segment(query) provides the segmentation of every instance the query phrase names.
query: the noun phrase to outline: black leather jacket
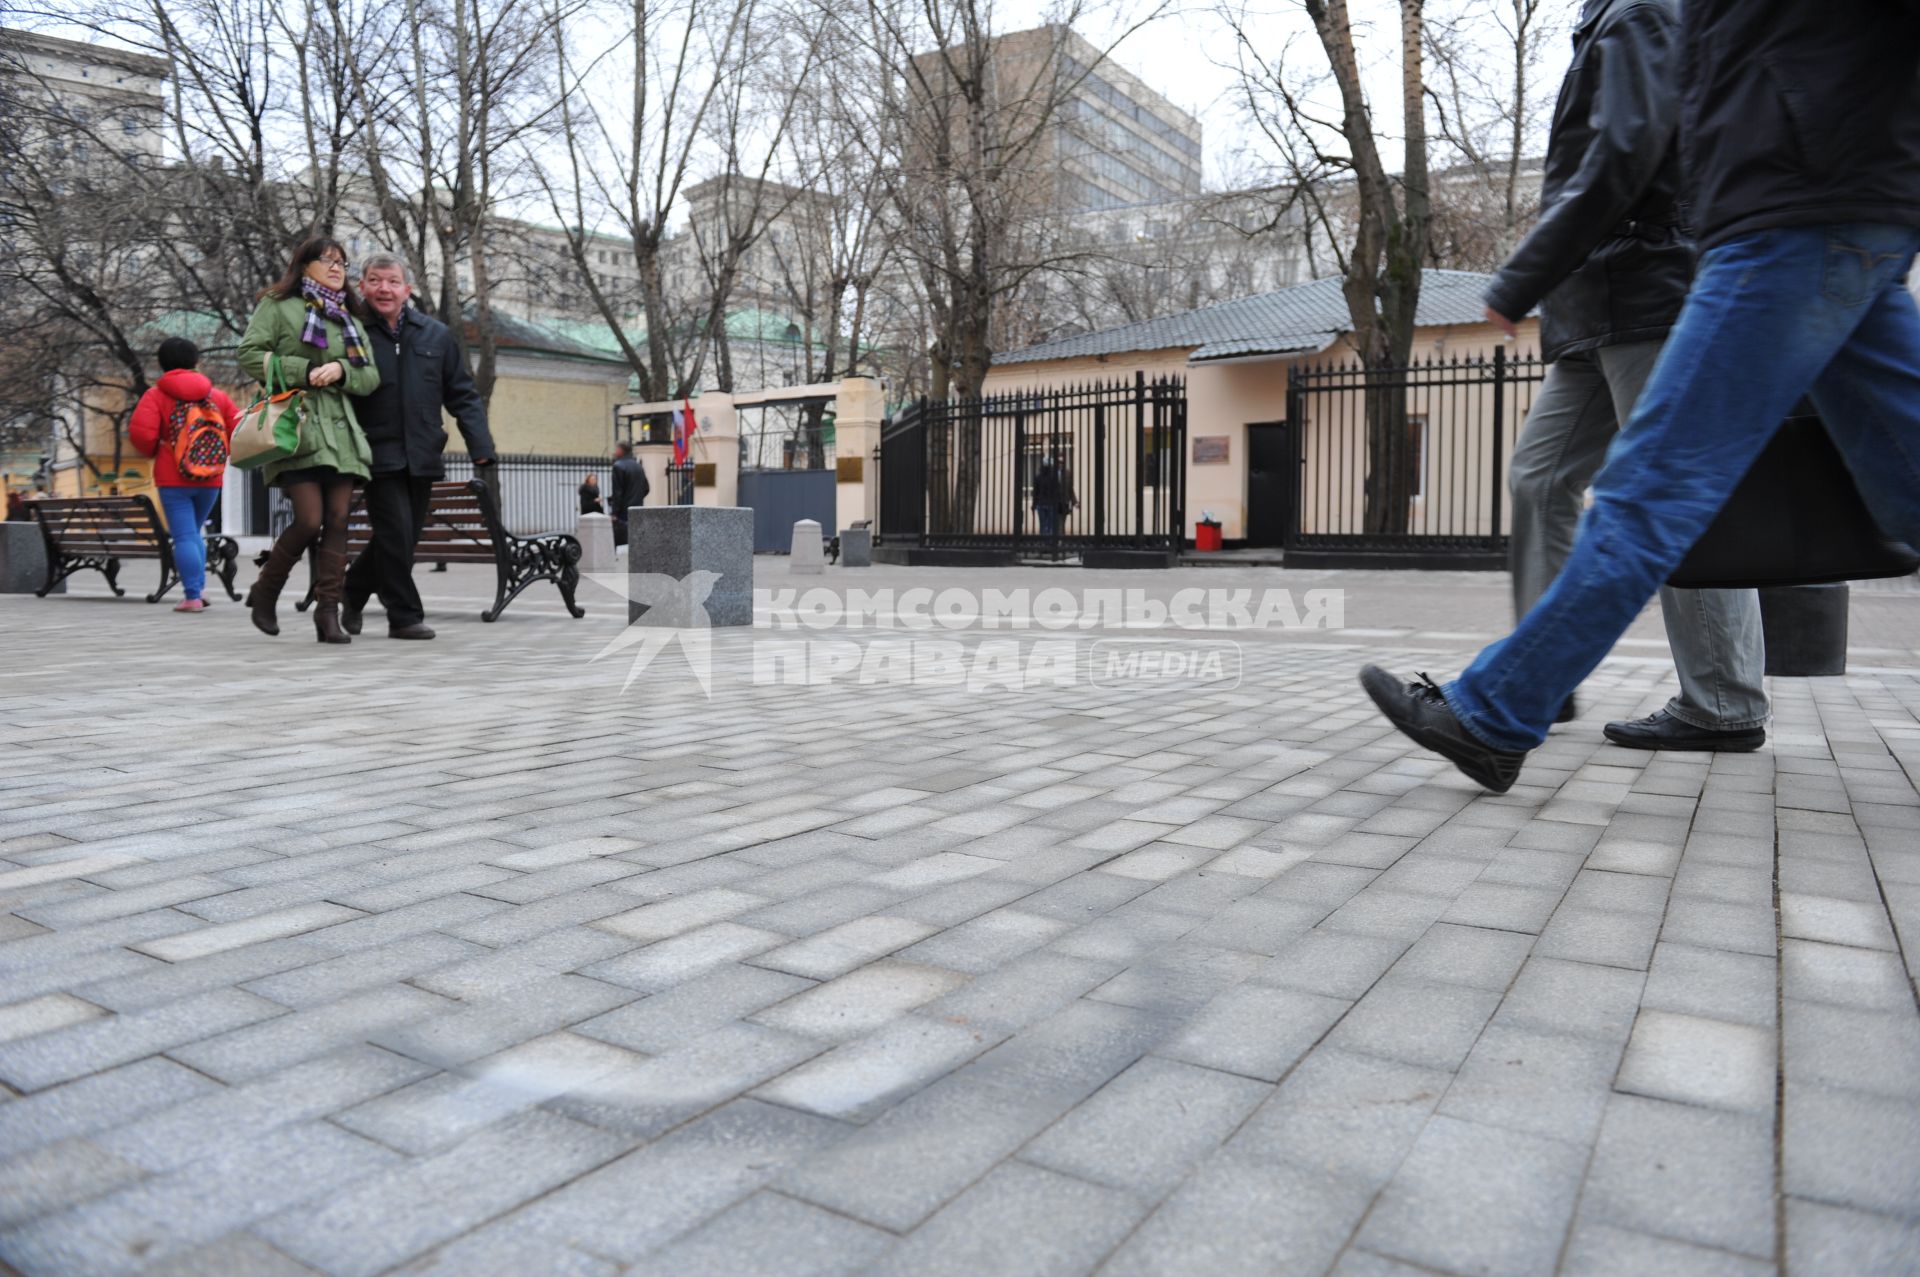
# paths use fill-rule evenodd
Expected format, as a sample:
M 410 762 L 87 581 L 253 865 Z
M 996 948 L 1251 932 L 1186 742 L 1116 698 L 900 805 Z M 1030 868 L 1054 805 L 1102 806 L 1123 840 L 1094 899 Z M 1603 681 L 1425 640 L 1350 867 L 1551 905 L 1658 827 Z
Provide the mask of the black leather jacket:
M 1541 218 L 1496 276 L 1485 297 L 1491 309 L 1516 320 L 1540 306 L 1543 353 L 1548 360 L 1605 345 L 1663 339 L 1678 315 L 1692 278 L 1695 250 L 1687 230 L 1676 131 L 1679 112 L 1679 21 L 1674 0 L 1588 0 L 1574 35 L 1574 55 L 1556 106 L 1544 175 Z
M 1754 231 L 1791 226 L 1862 223 L 1920 226 L 1920 0 L 1685 0 L 1682 149 L 1702 248 Z

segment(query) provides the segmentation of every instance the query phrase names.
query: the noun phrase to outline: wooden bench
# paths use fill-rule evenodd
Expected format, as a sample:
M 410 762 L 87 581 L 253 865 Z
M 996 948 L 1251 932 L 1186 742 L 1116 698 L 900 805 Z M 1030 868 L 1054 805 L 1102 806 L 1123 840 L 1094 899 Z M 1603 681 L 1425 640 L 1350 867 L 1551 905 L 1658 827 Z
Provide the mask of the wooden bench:
M 576 537 L 565 532 L 523 537 L 505 530 L 490 488 L 480 480 L 434 482 L 425 528 L 418 543 L 415 560 L 436 563 L 492 563 L 497 571 L 497 591 L 493 606 L 481 612 L 481 620 L 492 623 L 519 594 L 536 582 L 544 580 L 554 583 L 572 617 L 585 616 L 575 599 L 582 550 Z M 371 542 L 371 526 L 362 498 L 356 494 L 349 517 L 348 553 L 350 562 Z M 313 599 L 311 588 L 296 609 L 306 611 Z
M 48 580 L 35 594 L 44 598 L 59 582 L 77 571 L 89 569 L 101 571 L 116 596 L 126 594 L 116 581 L 122 559 L 157 559 L 162 573 L 158 589 L 145 596 L 148 603 L 158 602 L 179 580 L 167 527 L 148 496 L 142 495 L 74 498 L 44 498 L 28 505 L 42 533 L 46 549 Z M 239 551 L 237 540 L 219 534 L 206 536 L 207 572 L 220 580 L 231 599 L 241 598 L 234 587 Z

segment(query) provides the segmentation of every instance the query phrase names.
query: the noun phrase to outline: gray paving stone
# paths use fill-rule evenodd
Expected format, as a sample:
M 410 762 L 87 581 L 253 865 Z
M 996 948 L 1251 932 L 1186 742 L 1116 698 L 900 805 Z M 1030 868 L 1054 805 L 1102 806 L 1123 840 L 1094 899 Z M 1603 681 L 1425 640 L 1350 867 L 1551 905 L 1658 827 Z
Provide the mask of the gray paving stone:
M 688 981 L 576 1025 L 576 1031 L 629 1049 L 655 1054 L 668 1051 L 713 1030 L 779 1003 L 815 986 L 815 981 L 753 966 L 726 964 Z
M 1534 942 L 1531 936 L 1504 931 L 1437 923 L 1424 934 L 1393 967 L 1394 976 L 1458 984 L 1504 992 L 1524 962 Z
M 1032 1166 L 1010 1163 L 997 1168 L 938 1213 L 871 1270 L 877 1275 L 935 1277 L 939 1274 L 969 1275 L 988 1272 L 1016 1277 L 1049 1277 L 1086 1272 L 1126 1236 L 1147 1209 L 1143 1203 L 1126 1194 Z
M 1622 1051 L 1617 1043 L 1508 1025 L 1497 1019 L 1487 1028 L 1460 1069 L 1439 1108 L 1447 1116 L 1576 1143 L 1590 1144 L 1605 1112 Z
M 1840 1007 L 1789 1000 L 1783 1005 L 1785 1074 L 1789 1080 L 1862 1091 L 1912 1101 L 1920 1100 L 1920 1020 L 1910 1006 L 1887 1012 Z
M 605 1078 L 589 1091 L 551 1101 L 549 1108 L 611 1131 L 650 1138 L 708 1110 L 713 1109 L 822 1053 L 828 1044 L 758 1025 L 735 1023 L 697 1037 L 615 1077 Z
M 141 1168 L 88 1140 L 77 1138 L 44 1145 L 25 1155 L 0 1164 L 0 1230 L 11 1229 L 102 1194 L 144 1173 Z
M 615 1158 L 626 1146 L 624 1139 L 538 1110 L 504 1121 L 433 1157 L 360 1178 L 351 1187 L 278 1214 L 255 1226 L 261 1236 L 295 1257 L 337 1277 L 369 1277 L 443 1243 L 477 1225 Z
M 788 1000 L 753 1014 L 754 1021 L 793 1033 L 831 1041 L 847 1041 L 864 1036 L 909 1011 L 954 990 L 966 982 L 964 974 L 912 962 L 889 959 L 875 962 L 825 983 L 807 989 Z
M 1137 1010 L 1081 1002 L 898 1104 L 853 1135 L 789 1173 L 780 1181 L 783 1191 L 896 1232 L 916 1227 L 956 1194 L 1139 1057 L 1165 1030 L 1157 1017 Z
M 430 1071 L 427 1067 L 371 1046 L 356 1045 L 245 1083 L 198 1095 L 95 1136 L 100 1145 L 152 1172 L 170 1171 L 277 1128 L 324 1117 L 416 1080 Z
M 1791 1198 L 1786 1201 L 1786 1270 L 1794 1274 L 1846 1274 L 1850 1277 L 1908 1277 L 1920 1268 L 1920 1223 Z
M 512 1222 L 487 1224 L 396 1270 L 410 1277 L 520 1277 L 536 1273 L 544 1277 L 619 1277 L 621 1266 L 573 1247 L 560 1240 L 539 1236 Z
M 1535 953 L 1543 957 L 1646 971 L 1662 921 L 1658 913 L 1629 913 L 1596 910 L 1563 903 L 1540 934 Z
M 1811 1200 L 1913 1219 L 1920 1218 L 1920 1117 L 1912 1103 L 1796 1082 L 1790 1075 L 1784 1094 L 1784 1192 Z
M 154 1056 L 0 1104 L 0 1157 L 12 1158 L 58 1139 L 91 1135 L 129 1121 L 150 1110 L 159 1109 L 216 1089 L 219 1084 L 166 1058 Z
M 1448 1085 L 1449 1073 L 1324 1047 L 1308 1057 L 1232 1138 L 1228 1147 L 1234 1157 L 1285 1163 L 1376 1192 L 1400 1165 Z
M 1328 1035 L 1327 1043 L 1345 1050 L 1369 1053 L 1428 1067 L 1454 1070 L 1465 1058 L 1501 1000 L 1499 992 L 1401 978 L 1391 974 L 1376 984 Z
M 323 1122 L 289 1126 L 224 1150 L 219 1157 L 135 1183 L 61 1215 L 47 1217 L 19 1229 L 8 1238 L 9 1253 L 28 1271 L 74 1271 L 77 1264 L 90 1273 L 127 1273 L 208 1244 L 274 1212 L 326 1195 L 394 1164 L 397 1156 Z M 299 1166 L 301 1174 L 287 1175 L 288 1166 Z
M 1277 985 L 1349 1000 L 1358 1000 L 1402 955 L 1408 946 L 1404 940 L 1369 936 L 1351 932 L 1316 929 L 1288 946 L 1263 965 L 1253 979 L 1260 983 Z
M 406 1153 L 420 1155 L 438 1151 L 490 1125 L 564 1094 L 587 1094 L 616 1088 L 641 1065 L 642 1057 L 621 1048 L 562 1031 L 533 1039 L 474 1062 L 458 1073 L 443 1072 L 377 1096 L 333 1116 L 334 1123 Z
M 1581 1201 L 1582 1220 L 1728 1250 L 1760 1258 L 1771 1258 L 1775 1243 L 1772 1117 L 1705 1109 L 1659 1100 L 1619 1094 L 1609 1103 Z
M 1560 1272 L 1563 1277 L 1638 1277 L 1656 1273 L 1664 1277 L 1769 1277 L 1778 1270 L 1769 1262 L 1597 1224 L 1581 1224 L 1574 1230 Z
M 1029 1143 L 1020 1153 L 1021 1160 L 1129 1192 L 1144 1202 L 1156 1202 L 1179 1184 L 1196 1162 L 1219 1146 L 1270 1092 L 1270 1088 L 1254 1080 L 1153 1056 L 1141 1059 Z
M 141 1270 L 144 1277 L 312 1277 L 318 1271 L 300 1263 L 259 1239 L 246 1234 L 231 1234 L 208 1245 L 187 1250 L 155 1266 Z
M 1240 1158 L 1227 1151 L 1208 1160 L 1117 1249 L 1101 1270 L 1103 1277 L 1154 1277 L 1174 1273 L 1205 1273 L 1212 1277 L 1317 1277 L 1328 1269 L 1366 1209 L 1370 1194 L 1341 1181 L 1291 1165 Z
M 173 1002 L 153 1010 L 86 1021 L 67 1028 L 0 1045 L 0 1079 L 21 1090 L 33 1091 L 171 1049 L 177 1054 L 193 1049 L 185 1045 L 245 1025 L 284 1016 L 283 1007 L 237 990 L 225 988 Z
M 1645 1008 L 1682 1013 L 1770 1029 L 1776 1024 L 1778 993 L 1777 963 L 1771 958 L 1672 943 L 1663 938 L 1656 946 L 1641 1002 Z
M 295 1009 L 311 1008 L 369 988 L 413 978 L 486 951 L 480 946 L 433 932 L 362 951 L 346 954 L 247 982 L 245 990 Z
M 998 1035 L 1011 1034 L 1050 1017 L 1112 979 L 1118 967 L 1112 963 L 1043 950 L 1025 954 L 923 1007 L 926 1015 Z
M 762 1191 L 723 1211 L 673 1243 L 652 1253 L 629 1271 L 637 1277 L 850 1277 L 867 1271 L 897 1241 L 888 1233 L 776 1193 Z M 777 1247 L 769 1245 L 769 1238 L 779 1238 Z
M 446 1000 L 410 987 L 396 985 L 372 989 L 313 1009 L 281 1014 L 275 1018 L 172 1049 L 169 1054 L 182 1062 L 229 1083 L 262 1076 L 354 1043 L 374 1041 L 396 1026 L 431 1016 L 452 1005 Z
M 998 1039 L 974 1028 L 909 1015 L 893 1021 L 856 1040 L 845 1043 L 759 1088 L 754 1094 L 769 1101 L 849 1121 L 866 1121 L 908 1094 L 945 1075 L 996 1044 Z
M 729 922 L 719 922 L 654 943 L 582 969 L 580 975 L 624 986 L 639 992 L 655 992 L 696 978 L 710 971 L 746 959 L 782 945 L 789 938 L 778 933 Z
M 1350 1002 L 1285 988 L 1244 983 L 1217 996 L 1160 1050 L 1170 1058 L 1266 1081 L 1278 1081 L 1349 1010 Z
M 1633 1026 L 1644 978 L 1640 972 L 1546 958 L 1536 955 L 1529 958 L 1499 1007 L 1501 1023 L 1617 1040 L 1624 1044 Z
M 849 1129 L 840 1123 L 750 1100 L 738 1100 L 645 1147 L 618 1158 L 527 1207 L 513 1218 L 536 1234 L 565 1241 L 591 1253 L 627 1263 L 641 1259 L 767 1185 L 787 1168 L 828 1148 Z
M 464 1001 L 483 1001 L 555 975 L 574 972 L 590 964 L 605 961 L 638 947 L 634 941 L 587 927 L 561 928 L 493 950 L 480 949 L 473 959 L 451 963 L 412 977 L 409 982 L 425 990 Z
M 1448 1269 L 1498 1275 L 1526 1275 L 1552 1270 L 1572 1216 L 1586 1160 L 1585 1147 L 1439 1116 L 1422 1132 L 1407 1160 L 1382 1193 L 1356 1240 L 1370 1250 Z
M 1782 990 L 1786 998 L 1885 1011 L 1903 1010 L 1912 1004 L 1912 988 L 1897 955 L 1884 951 L 1823 944 L 1811 941 L 1785 940 L 1781 949 Z
M 755 957 L 754 965 L 819 980 L 833 979 L 875 959 L 884 957 L 933 934 L 938 928 L 917 920 L 880 916 L 856 919 Z

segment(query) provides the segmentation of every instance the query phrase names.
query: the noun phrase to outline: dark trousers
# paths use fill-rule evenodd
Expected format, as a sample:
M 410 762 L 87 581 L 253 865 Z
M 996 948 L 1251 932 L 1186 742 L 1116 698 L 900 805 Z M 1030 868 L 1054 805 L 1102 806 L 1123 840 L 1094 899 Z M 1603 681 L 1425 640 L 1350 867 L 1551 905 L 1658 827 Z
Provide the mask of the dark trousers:
M 346 576 L 345 604 L 352 609 L 362 609 L 370 597 L 377 595 L 386 613 L 390 629 L 423 622 L 425 615 L 422 600 L 412 578 L 416 545 L 424 530 L 434 480 L 403 473 L 371 477 L 364 490 L 364 501 L 369 516 L 371 537 L 369 545 L 355 558 Z

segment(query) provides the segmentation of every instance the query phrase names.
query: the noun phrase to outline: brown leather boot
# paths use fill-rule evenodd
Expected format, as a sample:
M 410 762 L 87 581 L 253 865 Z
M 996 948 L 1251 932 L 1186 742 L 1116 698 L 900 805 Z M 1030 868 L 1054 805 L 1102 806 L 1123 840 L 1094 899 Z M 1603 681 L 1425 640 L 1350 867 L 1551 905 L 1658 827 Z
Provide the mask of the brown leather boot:
M 304 546 L 295 547 L 285 535 L 275 541 L 244 603 L 251 609 L 251 622 L 266 635 L 276 636 L 280 633 L 274 608 L 290 573 L 304 552 Z
M 346 554 L 322 549 L 317 552 L 314 586 L 314 619 L 318 642 L 348 645 L 352 640 L 339 621 L 347 563 Z

